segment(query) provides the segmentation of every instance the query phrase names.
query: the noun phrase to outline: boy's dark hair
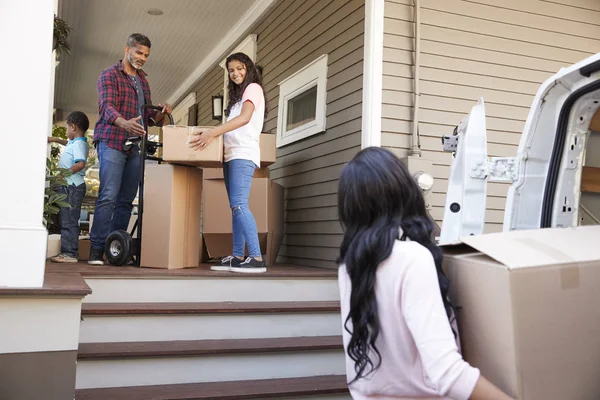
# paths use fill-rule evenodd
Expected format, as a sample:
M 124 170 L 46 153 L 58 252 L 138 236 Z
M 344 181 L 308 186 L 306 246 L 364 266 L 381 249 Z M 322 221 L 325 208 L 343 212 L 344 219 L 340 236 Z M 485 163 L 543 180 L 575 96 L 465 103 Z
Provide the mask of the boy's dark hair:
M 74 125 L 84 133 L 88 130 L 89 126 L 89 120 L 85 113 L 84 113 L 80 111 L 75 111 L 71 113 L 70 113 L 68 117 L 66 119 L 66 123 Z
M 142 34 L 138 33 L 134 33 L 130 35 L 129 34 L 126 45 L 129 47 L 134 47 L 139 44 L 140 45 L 145 46 L 149 48 L 151 48 L 151 43 L 150 39 L 146 36 Z

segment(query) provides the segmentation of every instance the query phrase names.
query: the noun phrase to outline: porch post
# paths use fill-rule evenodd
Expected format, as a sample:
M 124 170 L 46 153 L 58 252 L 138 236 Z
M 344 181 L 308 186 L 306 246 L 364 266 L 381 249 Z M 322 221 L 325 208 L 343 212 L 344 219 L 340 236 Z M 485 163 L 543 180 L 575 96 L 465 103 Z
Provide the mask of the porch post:
M 51 124 L 53 96 L 53 83 L 54 55 L 52 51 L 54 1 L 41 0 L 0 1 L 0 28 L 2 63 L 0 106 L 4 120 L 1 134 L 2 144 L 0 158 L 0 287 L 41 287 L 43 283 L 47 242 L 47 232 L 42 222 L 45 179 L 45 167 L 47 148 L 46 140 Z
M 365 7 L 364 59 L 363 76 L 362 119 L 362 127 L 361 148 L 365 148 L 371 146 L 381 146 L 382 90 L 383 60 L 384 16 L 385 0 L 365 0 Z

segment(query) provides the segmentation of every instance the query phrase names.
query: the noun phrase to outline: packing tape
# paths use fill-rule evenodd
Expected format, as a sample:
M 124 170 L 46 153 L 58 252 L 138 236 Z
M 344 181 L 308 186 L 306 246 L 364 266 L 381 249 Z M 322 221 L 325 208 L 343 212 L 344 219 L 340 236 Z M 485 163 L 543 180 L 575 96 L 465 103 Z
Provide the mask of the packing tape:
M 543 253 L 558 263 L 571 263 L 575 261 L 571 256 L 561 251 L 555 247 L 553 247 L 530 238 L 519 239 L 520 242 Z M 580 287 L 580 277 L 579 268 L 575 266 L 559 266 L 561 287 L 562 290 L 573 289 Z
M 534 239 L 529 238 L 516 239 L 518 241 L 529 247 L 539 251 L 558 263 L 569 263 L 575 261 L 571 256 L 563 252 L 556 248 L 540 242 Z

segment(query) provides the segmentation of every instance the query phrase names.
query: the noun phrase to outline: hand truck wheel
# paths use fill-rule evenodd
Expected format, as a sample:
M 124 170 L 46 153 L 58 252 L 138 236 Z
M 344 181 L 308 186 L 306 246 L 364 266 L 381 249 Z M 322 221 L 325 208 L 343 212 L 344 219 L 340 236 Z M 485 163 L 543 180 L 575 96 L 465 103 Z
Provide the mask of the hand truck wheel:
M 108 237 L 105 243 L 105 253 L 108 263 L 115 266 L 120 266 L 124 265 L 130 261 L 132 257 L 132 238 L 130 234 L 122 229 L 111 233 Z

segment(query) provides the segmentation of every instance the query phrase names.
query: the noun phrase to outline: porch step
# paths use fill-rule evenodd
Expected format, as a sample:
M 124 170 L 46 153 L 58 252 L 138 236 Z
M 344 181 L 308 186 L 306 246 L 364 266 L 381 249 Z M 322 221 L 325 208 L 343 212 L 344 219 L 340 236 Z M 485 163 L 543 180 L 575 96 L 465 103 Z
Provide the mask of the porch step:
M 322 301 L 320 302 L 250 302 L 148 303 L 84 303 L 82 307 L 82 318 L 80 337 L 80 343 L 103 342 L 132 342 L 188 340 L 265 338 L 339 335 L 341 327 L 339 301 Z
M 290 311 L 299 312 L 315 312 L 340 311 L 340 304 L 336 301 L 308 301 L 306 302 L 210 302 L 188 303 L 90 303 L 82 305 L 82 315 L 86 316 L 109 315 L 113 316 L 118 315 L 127 315 L 200 314 L 211 314 L 234 313 L 238 314 L 247 313 L 285 313 Z
M 269 399 L 275 398 L 281 400 L 288 399 L 301 400 L 305 399 L 316 400 L 351 400 L 347 388 L 345 375 L 331 375 L 325 376 L 244 381 L 214 382 L 171 385 L 161 385 L 92 389 L 77 389 L 75 400 L 167 400 L 203 400 L 207 399 L 216 400 Z
M 79 348 L 76 387 L 80 389 L 87 388 L 134 386 L 164 384 L 215 382 L 238 380 L 273 379 L 331 375 L 341 375 L 345 373 L 345 363 L 341 336 L 319 336 L 313 337 L 212 340 L 148 342 L 81 343 Z
M 272 274 L 259 274 L 247 276 L 251 274 L 214 273 L 210 275 L 190 275 L 110 276 L 85 276 L 86 283 L 92 290 L 92 294 L 84 298 L 84 303 L 118 303 L 195 302 L 274 302 L 297 301 L 339 301 L 339 289 L 336 277 L 331 275 L 319 276 L 292 277 Z
M 158 357 L 202 355 L 255 353 L 341 349 L 342 349 L 342 341 L 341 336 L 328 336 L 326 337 L 305 337 L 293 338 L 253 339 L 209 340 L 183 341 L 149 342 L 86 343 L 80 344 L 78 352 L 78 360 L 99 359 Z

